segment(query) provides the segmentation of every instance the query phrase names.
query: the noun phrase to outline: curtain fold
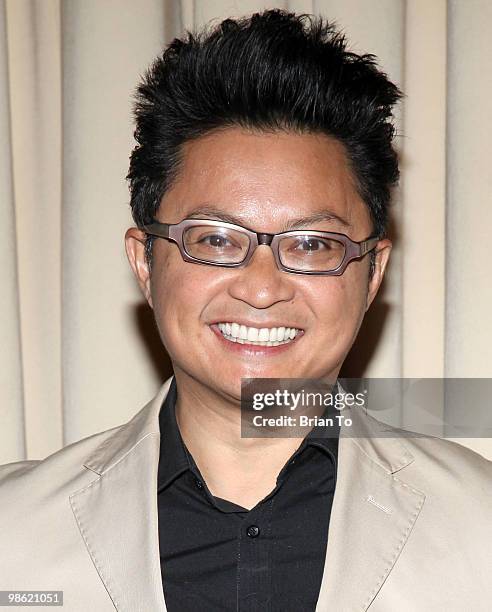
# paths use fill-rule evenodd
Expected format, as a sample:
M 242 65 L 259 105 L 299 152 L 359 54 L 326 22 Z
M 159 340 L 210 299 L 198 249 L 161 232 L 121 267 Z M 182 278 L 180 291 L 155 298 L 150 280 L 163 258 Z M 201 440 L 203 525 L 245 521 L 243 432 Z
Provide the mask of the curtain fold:
M 125 177 L 133 144 L 132 95 L 141 74 L 166 44 L 185 29 L 273 7 L 323 15 L 342 26 L 354 51 L 375 53 L 384 69 L 406 94 L 397 117 L 397 145 L 401 154 L 402 182 L 395 194 L 391 232 L 394 248 L 381 293 L 367 314 L 361 332 L 342 371 L 345 376 L 390 377 L 492 377 L 491 323 L 492 289 L 488 267 L 489 236 L 492 225 L 491 188 L 492 128 L 489 120 L 492 78 L 486 59 L 491 55 L 492 5 L 486 0 L 377 0 L 285 0 L 277 2 L 254 0 L 89 0 L 0 0 L 0 258 L 2 273 L 0 379 L 0 462 L 41 458 L 78 439 L 126 421 L 150 398 L 169 371 L 169 361 L 160 344 L 150 310 L 145 306 L 125 258 L 123 235 L 132 223 Z M 458 440 L 491 457 L 492 440 Z
M 146 0 L 137 3 L 132 0 L 66 0 L 62 3 L 63 107 L 63 282 L 62 292 L 63 314 L 62 334 L 64 409 L 64 443 L 70 443 L 94 431 L 108 428 L 131 417 L 132 413 L 152 395 L 156 385 L 153 363 L 148 359 L 146 347 L 139 339 L 139 328 L 149 322 L 142 321 L 141 298 L 127 263 L 123 239 L 126 228 L 131 224 L 128 187 L 125 180 L 129 155 L 134 145 L 131 112 L 132 97 L 139 77 L 163 47 L 165 31 L 164 3 Z M 122 398 L 120 402 L 114 402 L 114 396 Z
M 17 258 L 16 219 L 13 178 L 10 115 L 10 97 L 6 11 L 4 0 L 0 0 L 0 185 L 0 268 L 2 272 L 2 292 L 0 302 L 0 371 L 0 417 L 2 425 L 0 451 L 0 463 L 17 458 L 22 458 L 26 455 L 22 359 L 19 304 L 19 280 Z

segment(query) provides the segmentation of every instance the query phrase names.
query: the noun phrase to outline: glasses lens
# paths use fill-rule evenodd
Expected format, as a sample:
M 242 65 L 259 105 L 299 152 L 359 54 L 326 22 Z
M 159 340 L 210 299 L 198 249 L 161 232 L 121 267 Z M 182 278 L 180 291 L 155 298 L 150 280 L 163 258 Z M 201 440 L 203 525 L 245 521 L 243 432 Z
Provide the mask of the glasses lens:
M 335 270 L 342 263 L 345 253 L 345 247 L 344 243 L 335 239 L 322 237 L 308 234 L 301 234 L 284 237 L 279 244 L 279 254 L 282 264 L 289 268 L 302 271 L 323 272 Z
M 227 227 L 206 225 L 189 226 L 183 236 L 183 242 L 185 250 L 190 256 L 207 262 L 227 264 L 240 263 L 245 257 L 248 251 L 249 245 L 249 236 L 241 232 Z

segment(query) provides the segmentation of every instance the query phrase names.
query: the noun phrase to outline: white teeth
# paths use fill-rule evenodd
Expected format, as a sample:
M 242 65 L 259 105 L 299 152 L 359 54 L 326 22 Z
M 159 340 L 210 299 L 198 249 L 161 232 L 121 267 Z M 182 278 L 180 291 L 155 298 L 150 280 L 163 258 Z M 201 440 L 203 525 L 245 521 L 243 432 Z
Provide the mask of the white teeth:
M 247 337 L 248 341 L 254 341 L 258 340 L 258 334 L 259 330 L 258 329 L 253 327 L 249 327 L 247 333 Z
M 276 346 L 280 344 L 284 344 L 293 340 L 300 330 L 293 328 L 284 327 L 264 328 L 258 328 L 241 325 L 234 323 L 225 322 L 217 324 L 224 337 L 230 341 L 242 344 L 247 344 L 267 346 Z
M 256 338 L 260 341 L 269 341 L 270 337 L 270 334 L 268 328 L 261 328 L 259 331 L 258 338 Z

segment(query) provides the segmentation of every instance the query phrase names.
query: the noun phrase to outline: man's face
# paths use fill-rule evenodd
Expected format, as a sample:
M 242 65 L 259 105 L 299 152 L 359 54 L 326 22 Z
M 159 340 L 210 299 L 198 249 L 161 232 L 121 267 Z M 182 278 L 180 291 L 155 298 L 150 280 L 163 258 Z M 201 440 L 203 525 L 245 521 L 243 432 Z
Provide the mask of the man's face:
M 176 244 L 156 238 L 153 247 L 152 275 L 145 262 L 142 233 L 133 228 L 127 232 L 127 252 L 142 289 L 154 312 L 161 337 L 172 361 L 176 376 L 185 375 L 229 399 L 239 399 L 241 377 L 286 378 L 335 378 L 357 334 L 364 315 L 380 285 L 391 246 L 388 240 L 379 242 L 375 274 L 369 281 L 369 256 L 350 262 L 342 276 L 297 275 L 278 270 L 270 246 L 260 245 L 246 268 L 232 269 L 184 262 Z M 265 134 L 231 128 L 204 136 L 185 145 L 183 160 L 177 180 L 164 196 L 156 218 L 162 223 L 177 223 L 205 207 L 217 209 L 236 218 L 238 223 L 259 232 L 272 233 L 283 231 L 294 220 L 328 210 L 346 223 L 334 218 L 309 223 L 299 228 L 341 232 L 356 241 L 366 240 L 373 230 L 368 209 L 357 193 L 343 146 L 337 141 L 324 135 L 283 133 Z M 294 328 L 301 330 L 293 341 L 276 346 L 253 346 L 227 340 L 221 332 L 218 323 L 233 323 L 259 328 Z M 217 215 L 199 214 L 200 218 L 220 219 Z

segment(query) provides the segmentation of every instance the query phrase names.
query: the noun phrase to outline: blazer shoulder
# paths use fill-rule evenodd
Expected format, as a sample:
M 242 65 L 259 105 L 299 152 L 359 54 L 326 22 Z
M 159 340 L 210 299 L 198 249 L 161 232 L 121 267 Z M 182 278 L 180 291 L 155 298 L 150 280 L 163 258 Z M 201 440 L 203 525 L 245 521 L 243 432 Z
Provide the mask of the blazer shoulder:
M 0 486 L 2 495 L 10 491 L 17 495 L 27 490 L 31 496 L 36 489 L 45 497 L 54 491 L 74 490 L 78 483 L 86 483 L 110 469 L 143 440 L 149 436 L 159 435 L 159 412 L 164 398 L 172 381 L 172 376 L 161 387 L 157 394 L 127 421 L 109 429 L 95 433 L 63 447 L 55 452 L 40 460 L 18 461 L 0 466 Z
M 405 468 L 401 472 L 399 467 L 394 476 L 404 480 L 406 475 L 414 487 L 422 491 L 446 492 L 455 491 L 469 494 L 474 497 L 482 498 L 490 508 L 492 500 L 487 492 L 492 484 L 492 462 L 480 454 L 463 445 L 451 440 L 423 434 L 390 425 L 376 419 L 371 415 L 365 414 L 364 419 L 368 426 L 367 430 L 374 437 L 368 446 L 376 447 L 376 457 L 394 454 L 396 448 L 399 456 L 403 453 L 407 460 L 395 462 Z
M 472 469 L 483 470 L 490 473 L 492 470 L 492 462 L 481 454 L 455 441 L 413 431 L 387 424 L 368 414 L 364 417 L 370 422 L 376 425 L 376 431 L 382 431 L 384 436 L 399 439 L 415 457 L 428 462 L 437 462 L 450 465 L 457 464 L 464 466 L 468 466 Z
M 411 450 L 414 455 L 421 459 L 440 464 L 444 469 L 449 468 L 459 469 L 462 474 L 473 474 L 479 477 L 481 476 L 490 482 L 492 478 L 492 461 L 472 449 L 452 440 L 429 436 L 416 436 L 405 440 L 406 444 L 411 445 Z
M 95 433 L 65 446 L 42 459 L 17 461 L 0 465 L 0 488 L 15 483 L 20 485 L 35 481 L 38 475 L 43 476 L 47 471 L 53 475 L 58 474 L 59 478 L 64 478 L 70 479 L 72 475 L 81 470 L 85 457 L 106 439 L 123 425 L 119 425 L 110 429 Z
M 481 466 L 487 469 L 492 469 L 492 462 L 481 454 L 464 445 L 452 440 L 435 436 L 421 434 L 413 431 L 388 426 L 399 437 L 417 454 L 421 454 L 429 458 L 434 456 L 447 461 L 457 461 L 477 466 Z
M 462 496 L 466 494 L 472 499 L 481 500 L 483 505 L 492 511 L 492 499 L 489 492 L 492 481 L 492 462 L 480 454 L 465 446 L 454 441 L 427 435 L 413 435 L 409 432 L 404 430 L 398 430 L 404 434 L 400 440 L 412 455 L 413 460 L 406 470 L 414 485 L 422 490 L 433 491 L 436 495 L 440 491 L 446 495 L 453 491 Z
M 39 460 L 21 460 L 0 465 L 0 485 L 3 480 L 12 475 L 19 476 L 24 473 L 31 469 L 41 461 Z

